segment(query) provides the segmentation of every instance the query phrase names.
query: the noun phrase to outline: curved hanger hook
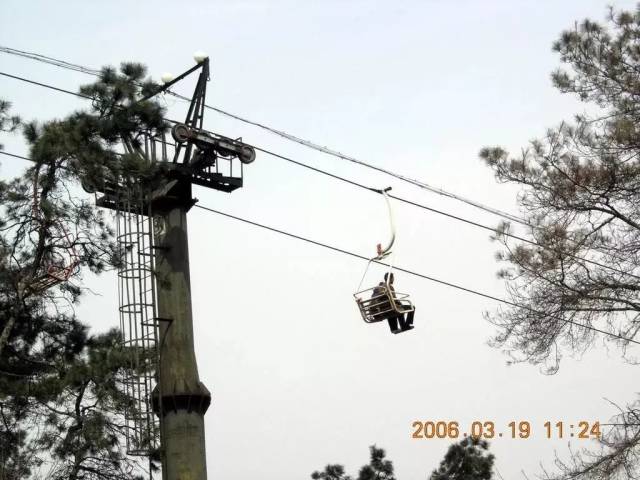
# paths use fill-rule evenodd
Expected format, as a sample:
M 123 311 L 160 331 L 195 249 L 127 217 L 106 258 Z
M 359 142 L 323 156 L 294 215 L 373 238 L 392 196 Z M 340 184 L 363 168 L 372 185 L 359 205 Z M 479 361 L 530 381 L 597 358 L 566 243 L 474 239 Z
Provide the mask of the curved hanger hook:
M 387 187 L 386 189 L 382 190 L 375 190 L 384 196 L 387 206 L 388 210 L 391 235 L 390 239 L 386 247 L 383 249 L 381 244 L 377 244 L 377 256 L 371 260 L 380 260 L 386 257 L 390 254 L 395 241 L 396 235 L 395 225 L 392 206 L 387 192 L 391 190 L 391 187 Z

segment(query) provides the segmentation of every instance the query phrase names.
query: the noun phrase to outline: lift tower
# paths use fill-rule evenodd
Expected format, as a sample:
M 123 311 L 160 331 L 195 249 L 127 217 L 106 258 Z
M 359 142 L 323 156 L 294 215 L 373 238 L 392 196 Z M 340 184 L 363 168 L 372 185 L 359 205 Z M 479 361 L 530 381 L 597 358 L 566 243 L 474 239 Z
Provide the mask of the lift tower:
M 140 145 L 124 139 L 123 144 L 127 153 L 141 155 L 149 162 L 158 163 L 158 173 L 152 181 L 144 183 L 130 178 L 115 179 L 99 187 L 85 185 L 85 189 L 101 192 L 96 205 L 116 210 L 118 222 L 118 240 L 124 258 L 119 272 L 120 316 L 124 344 L 132 353 L 130 375 L 124 380 L 132 401 L 127 417 L 128 427 L 127 445 L 129 454 L 150 456 L 157 447 L 157 431 L 160 431 L 163 480 L 202 480 L 207 479 L 205 445 L 204 415 L 211 403 L 211 394 L 199 378 L 194 346 L 188 250 L 187 213 L 196 202 L 192 195 L 193 184 L 230 193 L 243 185 L 243 166 L 255 160 L 255 150 L 241 141 L 203 130 L 206 87 L 209 77 L 209 58 L 197 58 L 197 65 L 165 85 L 158 92 L 165 90 L 194 71 L 200 72 L 184 123 L 174 123 L 170 138 L 163 134 L 158 136 L 146 135 Z

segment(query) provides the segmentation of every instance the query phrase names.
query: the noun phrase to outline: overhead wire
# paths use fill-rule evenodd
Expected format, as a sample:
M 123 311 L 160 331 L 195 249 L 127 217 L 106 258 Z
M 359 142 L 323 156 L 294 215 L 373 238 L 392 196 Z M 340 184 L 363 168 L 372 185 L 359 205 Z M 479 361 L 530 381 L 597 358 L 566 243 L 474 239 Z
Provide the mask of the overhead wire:
M 255 150 L 332 178 L 359 188 L 365 189 L 381 195 L 380 189 L 373 188 L 357 182 L 298 161 L 286 156 L 255 145 L 251 145 L 247 143 L 247 145 L 252 146 Z M 496 228 L 446 212 L 394 195 L 388 194 L 389 198 L 465 223 L 497 234 Z M 0 75 L 60 92 L 86 99 L 93 100 L 92 97 L 79 93 L 4 72 L 0 71 Z M 564 252 L 568 257 L 579 260 L 621 274 L 640 280 L 640 276 L 600 262 L 566 252 Z M 500 235 L 548 250 L 552 251 L 551 248 L 534 241 L 509 232 L 505 230 L 499 232 Z M 175 120 L 164 118 L 171 123 L 180 123 Z
M 0 46 L 0 52 L 22 57 L 44 63 L 70 70 L 76 71 L 82 73 L 99 76 L 101 71 L 77 64 L 72 63 L 59 59 L 33 52 L 16 49 L 10 47 Z
M 454 199 L 503 218 L 537 230 L 542 229 L 520 217 L 483 204 L 426 183 L 371 164 L 329 148 L 301 138 L 283 131 L 229 112 L 205 103 L 204 107 L 210 110 L 241 122 L 263 129 L 288 140 L 329 155 L 363 166 L 440 195 Z M 36 53 L 19 50 L 8 47 L 0 46 L 0 52 L 15 55 L 60 67 L 96 76 L 100 76 L 100 71 L 95 69 Z M 637 278 L 640 278 L 636 275 L 603 265 L 599 263 L 585 259 L 587 262 Z M 186 102 L 191 102 L 189 98 L 174 92 L 170 89 L 166 89 L 165 92 Z M 508 234 L 513 238 L 531 243 L 523 238 Z M 489 228 L 495 232 L 495 228 L 483 227 Z
M 521 217 L 500 210 L 425 183 L 371 164 L 329 148 L 301 138 L 283 131 L 229 112 L 214 106 L 204 104 L 204 107 L 217 113 L 242 122 L 268 131 L 286 139 L 329 155 L 358 164 L 420 187 L 437 194 L 457 200 L 506 219 L 534 229 L 540 229 L 540 227 L 532 224 Z M 18 56 L 75 71 L 96 76 L 100 76 L 100 71 L 85 66 L 37 53 L 0 46 L 0 52 Z M 164 92 L 186 102 L 190 102 L 190 99 L 167 88 Z
M 33 161 L 33 160 L 27 157 L 15 154 L 10 153 L 3 150 L 0 150 L 0 154 L 16 158 L 28 161 Z
M 609 336 L 623 341 L 640 345 L 640 341 L 629 338 L 591 326 L 553 315 L 549 315 L 544 312 L 539 311 L 531 307 L 473 289 L 427 275 L 421 273 L 416 271 L 394 265 L 394 269 L 435 283 L 491 300 L 528 311 L 537 315 L 541 315 L 569 324 Z M 196 204 L 195 207 L 216 214 L 241 222 L 280 234 L 340 253 L 352 257 L 369 262 L 370 258 L 360 254 L 299 235 L 254 221 L 240 217 L 208 207 Z M 388 263 L 378 260 L 372 262 L 389 267 Z
M 461 291 L 485 298 L 514 307 L 523 309 L 539 315 L 544 315 L 566 323 L 590 330 L 628 342 L 640 345 L 640 341 L 638 341 L 594 327 L 559 317 L 547 314 L 527 306 L 456 284 L 398 266 L 394 266 L 394 269 L 417 277 Z M 276 228 L 240 217 L 208 207 L 196 204 L 195 207 L 213 213 L 274 232 L 340 253 L 369 262 L 371 258 L 350 251 Z M 0 154 L 6 155 L 26 160 L 31 161 L 28 157 L 0 151 Z M 389 267 L 388 263 L 377 260 L 372 262 Z
M 294 164 L 356 187 L 371 191 L 375 193 L 382 194 L 379 189 L 373 188 L 352 180 L 323 170 L 298 161 L 291 158 L 254 145 L 251 145 L 254 149 L 261 152 Z M 400 202 L 420 208 L 427 211 L 489 231 L 495 234 L 498 233 L 495 227 L 491 227 L 469 219 L 440 210 L 387 192 L 388 197 Z M 586 262 L 599 267 L 638 279 L 640 279 L 640 275 L 629 272 L 586 258 L 582 257 L 566 252 L 564 252 L 568 257 Z M 552 250 L 552 249 L 533 240 L 505 231 L 500 231 L 499 234 L 546 250 Z
M 627 337 L 573 321 L 545 313 L 524 305 L 502 298 L 459 285 L 398 266 L 394 266 L 394 269 L 423 279 L 461 291 L 485 298 L 514 307 L 524 309 L 532 313 L 549 317 L 565 323 L 596 332 L 624 341 L 640 345 L 640 342 Z M 195 207 L 229 218 L 274 232 L 340 253 L 369 262 L 372 261 L 369 257 L 305 237 L 298 235 L 273 227 L 253 221 L 239 217 L 208 207 L 196 204 Z M 23 156 L 2 151 L 0 151 L 1 154 L 25 160 L 32 161 L 30 158 Z M 380 260 L 373 260 L 374 263 L 389 267 L 389 264 Z
M 24 77 L 14 75 L 4 72 L 0 72 L 0 75 L 10 78 L 25 82 L 31 84 L 39 86 L 56 91 L 72 95 L 89 100 L 93 100 L 94 99 L 90 96 L 68 90 L 32 80 Z
M 418 180 L 369 163 L 338 151 L 301 138 L 270 126 L 232 113 L 205 103 L 204 107 L 217 113 L 264 130 L 290 141 L 331 156 L 371 169 L 439 195 L 453 199 L 514 222 L 527 226 L 535 228 L 531 223 L 520 217 L 512 214 L 453 193 Z M 96 76 L 100 75 L 100 71 L 87 67 L 33 52 L 28 52 L 0 45 L 0 52 L 23 57 L 40 62 L 67 69 Z M 169 89 L 165 92 L 184 101 L 191 102 L 190 98 Z
M 205 108 L 242 122 L 268 131 L 288 140 L 306 147 L 337 158 L 351 162 L 394 178 L 413 185 L 436 194 L 456 200 L 484 211 L 517 223 L 531 227 L 535 227 L 531 223 L 520 217 L 510 213 L 483 204 L 462 196 L 428 184 L 424 182 L 392 171 L 372 164 L 340 152 L 268 126 L 239 116 L 225 111 L 217 107 L 210 106 L 205 104 Z
M 257 146 L 250 145 L 256 150 L 329 177 L 342 182 L 376 193 L 381 194 L 380 190 L 323 170 L 298 161 L 288 157 Z M 437 209 L 402 197 L 387 193 L 388 197 L 397 201 L 473 226 L 497 234 L 496 229 L 487 225 Z M 640 279 L 640 275 L 629 272 L 586 258 L 565 252 L 568 257 L 578 260 L 621 274 L 638 279 Z M 524 237 L 519 236 L 506 231 L 502 231 L 498 234 L 547 250 L 552 250 L 551 248 Z M 32 160 L 22 156 L 0 151 L 0 154 L 11 156 L 25 160 Z
M 205 108 L 238 121 L 267 131 L 283 138 L 319 152 L 371 169 L 439 195 L 454 199 L 479 209 L 529 227 L 538 228 L 522 218 L 483 204 L 426 183 L 371 164 L 329 148 L 269 126 L 226 111 L 220 108 L 205 104 Z M 0 46 L 0 51 L 6 53 L 50 64 L 62 68 L 95 76 L 101 75 L 99 70 L 36 53 Z M 278 229 L 199 205 L 195 205 L 198 208 L 297 239 L 363 260 L 370 261 L 367 257 Z M 518 308 L 523 308 L 537 314 L 544 314 L 528 307 L 497 297 L 396 266 L 397 270 L 459 290 Z M 378 193 L 378 190 L 329 172 L 311 166 L 257 146 L 253 146 L 256 150 L 355 186 Z M 387 194 L 390 198 L 495 233 L 496 229 L 398 196 Z M 92 97 L 0 71 L 1 75 L 60 92 L 91 100 Z M 640 342 L 593 327 L 558 317 L 552 318 L 628 342 L 638 344 Z M 636 278 L 640 276 L 588 259 L 569 254 L 570 257 L 582 260 L 591 264 Z M 529 239 L 506 232 L 499 232 L 507 237 L 543 248 L 548 248 Z M 167 88 L 166 93 L 189 103 L 189 98 Z M 29 161 L 28 157 L 0 151 L 0 154 Z M 377 261 L 380 265 L 388 265 L 383 262 Z
M 516 223 L 527 226 L 535 230 L 541 230 L 540 226 L 535 225 L 520 217 L 455 194 L 440 188 L 434 187 L 425 183 L 368 163 L 337 151 L 314 143 L 270 126 L 251 120 L 210 105 L 204 104 L 205 108 L 242 122 L 268 131 L 286 139 L 329 155 L 358 164 L 404 181 L 437 194 L 457 200 Z M 58 67 L 96 76 L 100 76 L 100 71 L 85 66 L 37 53 L 0 46 L 0 52 L 9 54 L 49 64 Z M 174 92 L 167 88 L 164 92 L 186 102 L 192 101 L 187 97 Z M 624 272 L 629 275 L 635 277 L 635 275 Z

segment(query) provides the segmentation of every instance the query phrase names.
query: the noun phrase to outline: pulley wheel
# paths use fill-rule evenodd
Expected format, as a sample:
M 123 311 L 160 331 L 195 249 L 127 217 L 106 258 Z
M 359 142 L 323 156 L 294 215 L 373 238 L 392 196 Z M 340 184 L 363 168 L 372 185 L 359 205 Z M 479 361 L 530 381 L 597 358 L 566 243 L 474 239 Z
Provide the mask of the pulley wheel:
M 243 145 L 239 154 L 238 157 L 242 163 L 246 164 L 250 164 L 251 163 L 255 160 L 256 156 L 256 154 L 254 148 L 246 145 Z
M 173 137 L 176 142 L 183 143 L 187 141 L 189 137 L 190 131 L 189 127 L 183 124 L 175 124 L 171 132 Z

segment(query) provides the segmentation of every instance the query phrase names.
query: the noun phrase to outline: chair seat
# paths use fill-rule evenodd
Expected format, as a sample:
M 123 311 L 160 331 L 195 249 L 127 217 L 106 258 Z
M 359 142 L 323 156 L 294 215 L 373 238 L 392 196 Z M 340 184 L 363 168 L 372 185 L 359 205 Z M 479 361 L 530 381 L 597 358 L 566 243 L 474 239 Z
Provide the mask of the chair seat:
M 390 290 L 387 285 L 379 285 L 353 294 L 363 319 L 367 323 L 376 323 L 398 315 L 414 311 L 414 307 L 408 295 Z

